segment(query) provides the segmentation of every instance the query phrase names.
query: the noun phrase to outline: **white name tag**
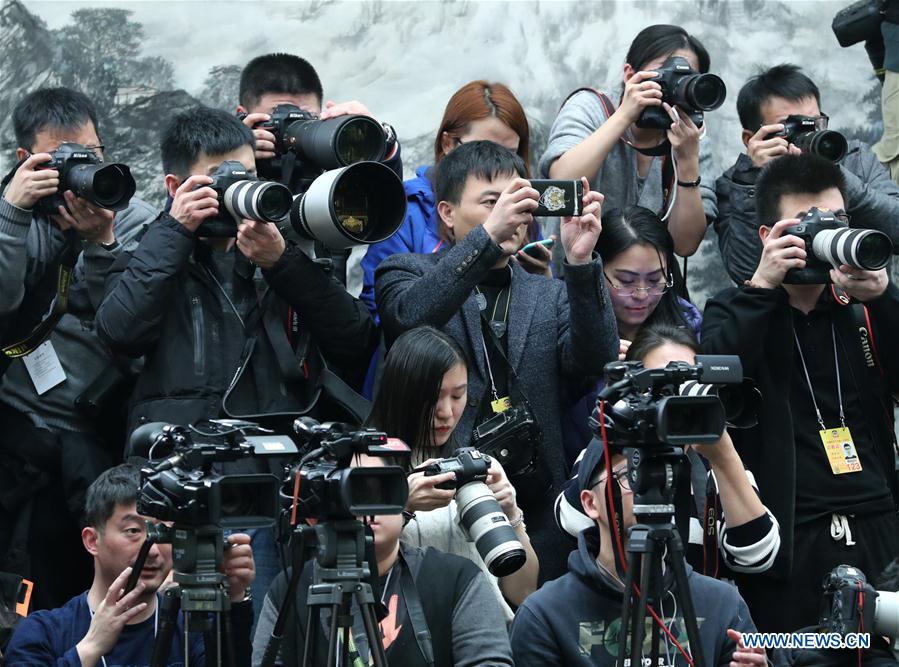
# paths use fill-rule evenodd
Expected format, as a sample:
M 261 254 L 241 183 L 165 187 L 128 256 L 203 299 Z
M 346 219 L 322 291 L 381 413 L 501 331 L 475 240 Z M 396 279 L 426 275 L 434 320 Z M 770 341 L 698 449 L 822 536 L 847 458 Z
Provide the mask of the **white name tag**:
M 66 376 L 50 340 L 47 340 L 31 353 L 23 358 L 24 363 L 38 395 L 42 395 L 48 391 L 66 380 Z

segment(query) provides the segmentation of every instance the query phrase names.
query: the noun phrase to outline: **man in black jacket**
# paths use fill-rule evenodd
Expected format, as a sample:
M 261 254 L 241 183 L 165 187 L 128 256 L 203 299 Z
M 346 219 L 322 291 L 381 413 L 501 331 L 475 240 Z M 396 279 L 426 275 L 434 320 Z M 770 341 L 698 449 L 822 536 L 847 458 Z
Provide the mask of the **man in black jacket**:
M 760 630 L 787 631 L 816 623 L 823 576 L 841 562 L 857 566 L 873 580 L 899 551 L 899 525 L 896 515 L 891 393 L 899 387 L 899 357 L 893 344 L 899 334 L 899 291 L 888 282 L 886 270 L 866 271 L 842 265 L 828 272 L 833 285 L 784 283 L 788 270 L 805 268 L 812 251 L 800 237 L 784 232 L 814 206 L 844 215 L 846 182 L 839 167 L 821 158 L 806 154 L 781 156 L 767 165 L 757 184 L 758 215 L 763 252 L 752 279 L 743 286 L 726 290 L 708 302 L 702 326 L 703 352 L 740 354 L 746 375 L 755 378 L 765 398 L 757 427 L 732 434 L 738 451 L 749 469 L 755 470 L 759 491 L 781 526 L 782 546 L 774 566 L 765 574 L 737 578 Z
M 796 65 L 783 64 L 771 68 L 749 79 L 741 89 L 737 101 L 737 108 L 742 127 L 742 140 L 747 150 L 716 182 L 718 213 L 715 228 L 724 265 L 733 280 L 740 283 L 750 277 L 758 264 L 762 248 L 757 232 L 759 222 L 756 217 L 757 181 L 762 167 L 779 155 L 801 153 L 800 149 L 784 137 L 772 136 L 784 129 L 783 122 L 791 115 L 802 115 L 815 118 L 826 127 L 827 116 L 822 114 L 819 89 Z M 899 189 L 870 147 L 858 140 L 849 141 L 847 155 L 839 162 L 845 183 L 845 206 L 853 227 L 877 229 L 886 233 L 899 245 Z
M 200 107 L 176 116 L 162 136 L 162 157 L 171 204 L 148 228 L 137 249 L 118 260 L 110 273 L 106 296 L 96 315 L 99 335 L 117 352 L 134 356 L 145 355 L 145 366 L 137 381 L 128 418 L 129 431 L 144 423 L 159 421 L 186 424 L 205 418 L 274 416 L 265 420 L 283 433 L 299 412 L 322 419 L 339 416 L 325 411 L 324 393 L 340 401 L 334 391 L 347 389 L 323 366 L 323 362 L 344 371 L 367 366 L 377 335 L 367 309 L 294 245 L 287 245 L 275 225 L 249 220 L 235 221 L 236 238 L 197 239 L 196 231 L 202 222 L 219 214 L 219 203 L 209 175 L 224 161 L 235 160 L 250 173 L 255 173 L 253 134 L 235 117 L 223 111 Z M 266 587 L 277 568 L 273 549 L 260 543 L 268 531 L 253 536 L 259 564 L 259 585 Z

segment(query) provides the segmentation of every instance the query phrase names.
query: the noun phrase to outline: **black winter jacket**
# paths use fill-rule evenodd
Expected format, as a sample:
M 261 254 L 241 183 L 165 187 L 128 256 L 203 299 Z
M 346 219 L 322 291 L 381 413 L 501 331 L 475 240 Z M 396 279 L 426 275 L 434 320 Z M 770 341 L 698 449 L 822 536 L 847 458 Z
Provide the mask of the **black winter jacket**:
M 333 369 L 365 369 L 376 344 L 376 331 L 366 308 L 297 248 L 289 245 L 274 267 L 260 272 L 236 250 L 234 281 L 249 281 L 258 299 L 243 319 L 241 340 L 222 340 L 235 326 L 224 318 L 238 318 L 226 305 L 222 290 L 209 267 L 211 249 L 164 211 L 149 227 L 135 251 L 119 257 L 108 275 L 105 296 L 96 316 L 98 334 L 114 351 L 132 356 L 146 355 L 145 367 L 137 382 L 128 419 L 129 432 L 144 422 L 161 421 L 184 424 L 200 419 L 224 416 L 223 396 L 234 387 L 226 406 L 232 415 L 297 412 L 311 399 L 315 372 L 303 373 L 315 367 L 318 350 Z M 309 340 L 307 353 L 292 354 L 287 336 L 289 308 L 297 312 L 300 329 L 293 342 Z M 223 350 L 234 350 L 236 345 L 244 362 L 236 369 L 223 362 Z M 310 364 L 297 363 L 296 358 L 309 360 Z
M 715 181 L 718 206 L 718 216 L 715 225 L 720 250 L 725 267 L 732 279 L 739 284 L 753 275 L 761 257 L 762 246 L 758 234 L 758 224 L 756 210 L 756 180 L 760 171 L 745 153 L 740 155 L 736 163 Z M 849 151 L 840 164 L 846 183 L 846 204 L 852 227 L 874 229 L 889 234 L 895 246 L 899 247 L 899 188 L 868 146 L 855 140 L 849 142 Z
M 746 467 L 754 472 L 761 498 L 780 523 L 782 544 L 773 566 L 764 576 L 788 577 L 792 568 L 796 481 L 797 461 L 790 404 L 791 382 L 805 380 L 794 375 L 793 319 L 787 291 L 780 289 L 728 288 L 708 302 L 704 313 L 701 344 L 704 354 L 739 354 L 745 375 L 755 380 L 764 397 L 759 410 L 758 425 L 751 429 L 732 431 L 734 443 Z M 887 291 L 878 298 L 867 303 L 879 367 L 883 374 L 867 366 L 852 308 L 833 303 L 832 310 L 838 344 L 849 363 L 851 373 L 843 382 L 852 383 L 862 405 L 871 436 L 888 477 L 886 481 L 896 499 L 894 468 L 892 408 L 890 394 L 899 389 L 899 352 L 894 343 L 899 335 L 899 289 L 890 283 Z

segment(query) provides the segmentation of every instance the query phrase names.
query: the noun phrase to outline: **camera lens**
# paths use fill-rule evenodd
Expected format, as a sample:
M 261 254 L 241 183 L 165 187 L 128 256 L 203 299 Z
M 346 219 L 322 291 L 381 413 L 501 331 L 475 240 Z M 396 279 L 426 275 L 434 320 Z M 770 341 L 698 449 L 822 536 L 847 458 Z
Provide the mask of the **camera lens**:
M 278 222 L 288 214 L 292 201 L 292 194 L 287 187 L 279 183 L 250 180 L 244 180 L 231 184 L 224 193 L 224 204 L 228 211 L 238 220 L 245 218 L 266 222 Z
M 381 159 L 385 150 L 383 129 L 366 116 L 356 116 L 348 119 L 338 130 L 336 144 L 336 154 L 343 165 L 348 165 L 363 161 L 377 161 Z
M 86 199 L 97 205 L 110 210 L 119 211 L 127 207 L 136 190 L 136 184 L 127 165 L 114 164 L 78 164 L 67 172 L 65 187 L 69 189 L 78 196 Z
M 335 169 L 364 161 L 380 161 L 386 152 L 386 137 L 383 129 L 378 122 L 368 116 L 350 115 L 324 120 L 295 121 L 285 132 L 285 142 L 300 154 L 301 158 L 310 162 L 322 169 Z
M 699 74 L 685 79 L 685 100 L 690 107 L 704 111 L 709 111 L 719 108 L 724 102 L 726 95 L 726 86 L 721 78 L 712 74 Z
M 793 143 L 803 151 L 813 154 L 836 163 L 844 157 L 848 149 L 847 141 L 839 132 L 829 130 L 802 133 L 794 138 Z
M 717 442 L 720 438 L 725 426 L 724 408 L 716 396 L 669 396 L 660 400 L 656 409 L 656 428 L 660 441 L 677 446 L 689 444 L 711 444 Z
M 817 258 L 834 266 L 843 265 L 871 271 L 882 269 L 888 264 L 892 250 L 891 240 L 886 234 L 873 230 L 852 229 L 848 228 L 822 230 L 815 235 L 812 242 L 812 251 Z
M 461 526 L 475 544 L 478 552 L 491 574 L 498 577 L 506 576 L 515 572 L 523 566 L 526 561 L 526 554 L 522 545 L 490 489 L 482 482 L 475 481 L 467 484 L 458 489 L 455 500 Z

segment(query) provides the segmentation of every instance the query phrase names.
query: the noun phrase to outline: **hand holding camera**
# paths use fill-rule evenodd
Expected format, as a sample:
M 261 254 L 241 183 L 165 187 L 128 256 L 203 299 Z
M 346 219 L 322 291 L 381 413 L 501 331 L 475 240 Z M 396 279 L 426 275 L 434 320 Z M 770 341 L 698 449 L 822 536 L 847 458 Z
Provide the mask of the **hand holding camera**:
M 641 115 L 645 108 L 652 106 L 662 106 L 663 92 L 659 82 L 653 81 L 659 74 L 654 71 L 638 71 L 625 84 L 623 97 L 618 112 L 622 114 L 629 125 L 635 122 Z
M 506 255 L 513 255 L 518 248 L 521 240 L 518 234 L 520 227 L 529 225 L 533 219 L 532 211 L 538 207 L 539 192 L 530 185 L 529 181 L 523 178 L 515 178 L 500 195 L 493 207 L 492 211 L 484 224 L 484 228 L 494 242 L 498 244 Z
M 432 510 L 445 507 L 452 501 L 455 495 L 456 483 L 456 473 L 452 471 L 436 474 L 428 474 L 425 470 L 413 473 L 408 477 L 409 491 L 406 509 L 411 512 Z M 422 468 L 428 468 L 437 463 L 438 459 L 429 459 L 423 463 Z
M 59 186 L 59 172 L 54 169 L 40 169 L 39 166 L 53 159 L 50 153 L 39 153 L 30 156 L 21 164 L 11 180 L 4 194 L 4 198 L 11 204 L 23 210 L 31 210 L 40 199 L 51 196 L 56 192 Z
M 347 115 L 360 115 L 369 117 L 375 119 L 370 110 L 363 104 L 356 100 L 340 103 L 335 103 L 334 101 L 328 100 L 325 105 L 324 109 L 320 115 L 321 120 Z
M 508 519 L 512 521 L 516 519 L 520 512 L 516 502 L 516 492 L 514 487 L 509 480 L 503 468 L 496 459 L 492 459 L 485 482 L 499 504 Z
M 191 232 L 195 232 L 203 221 L 218 214 L 219 208 L 217 193 L 209 186 L 214 180 L 208 175 L 192 175 L 181 184 L 175 192 L 169 214 Z
M 799 237 L 792 235 L 784 235 L 785 230 L 800 223 L 798 219 L 793 218 L 779 221 L 772 227 L 764 246 L 759 264 L 750 282 L 756 286 L 767 289 L 773 289 L 783 284 L 787 272 L 792 269 L 803 269 L 806 265 L 806 259 L 807 255 L 805 242 Z
M 243 533 L 234 533 L 227 538 L 229 544 L 224 551 L 223 564 L 223 570 L 228 579 L 229 594 L 232 602 L 239 602 L 243 600 L 246 592 L 250 587 L 255 578 L 256 572 L 252 549 L 250 535 Z
M 875 271 L 869 271 L 851 267 L 847 265 L 840 265 L 839 270 L 831 268 L 830 273 L 831 281 L 847 293 L 851 297 L 861 302 L 867 302 L 877 298 L 886 291 L 889 281 L 886 268 Z
M 271 269 L 284 253 L 286 246 L 283 236 L 275 225 L 250 219 L 243 219 L 237 230 L 237 245 L 242 254 L 262 269 Z
M 801 150 L 792 144 L 781 134 L 784 129 L 784 124 L 776 123 L 777 124 L 764 125 L 752 136 L 747 145 L 747 153 L 754 166 L 761 168 L 773 158 L 786 154 L 800 154 Z
M 271 120 L 271 115 L 264 113 L 250 113 L 242 118 L 242 122 L 252 130 L 255 140 L 255 148 L 254 152 L 256 160 L 266 160 L 276 157 L 276 147 L 275 143 L 277 139 L 266 123 Z
M 98 207 L 87 200 L 76 196 L 70 191 L 65 191 L 64 198 L 67 205 L 58 207 L 58 215 L 52 216 L 53 220 L 62 231 L 71 228 L 76 230 L 82 238 L 92 243 L 109 245 L 115 241 L 115 237 L 113 229 L 114 212 L 109 210 Z
M 583 205 L 581 215 L 576 217 L 565 217 L 561 218 L 560 235 L 567 262 L 572 265 L 588 264 L 592 259 L 592 254 L 597 240 L 601 232 L 601 207 L 604 197 L 601 193 L 590 190 L 588 180 L 582 177 L 585 193 L 582 201 Z
M 699 143 L 702 132 L 688 113 L 683 112 L 676 106 L 669 105 L 666 101 L 662 106 L 672 119 L 672 123 L 667 132 L 667 137 L 672 146 L 678 167 L 678 176 L 680 180 L 689 181 L 695 181 L 699 174 Z

